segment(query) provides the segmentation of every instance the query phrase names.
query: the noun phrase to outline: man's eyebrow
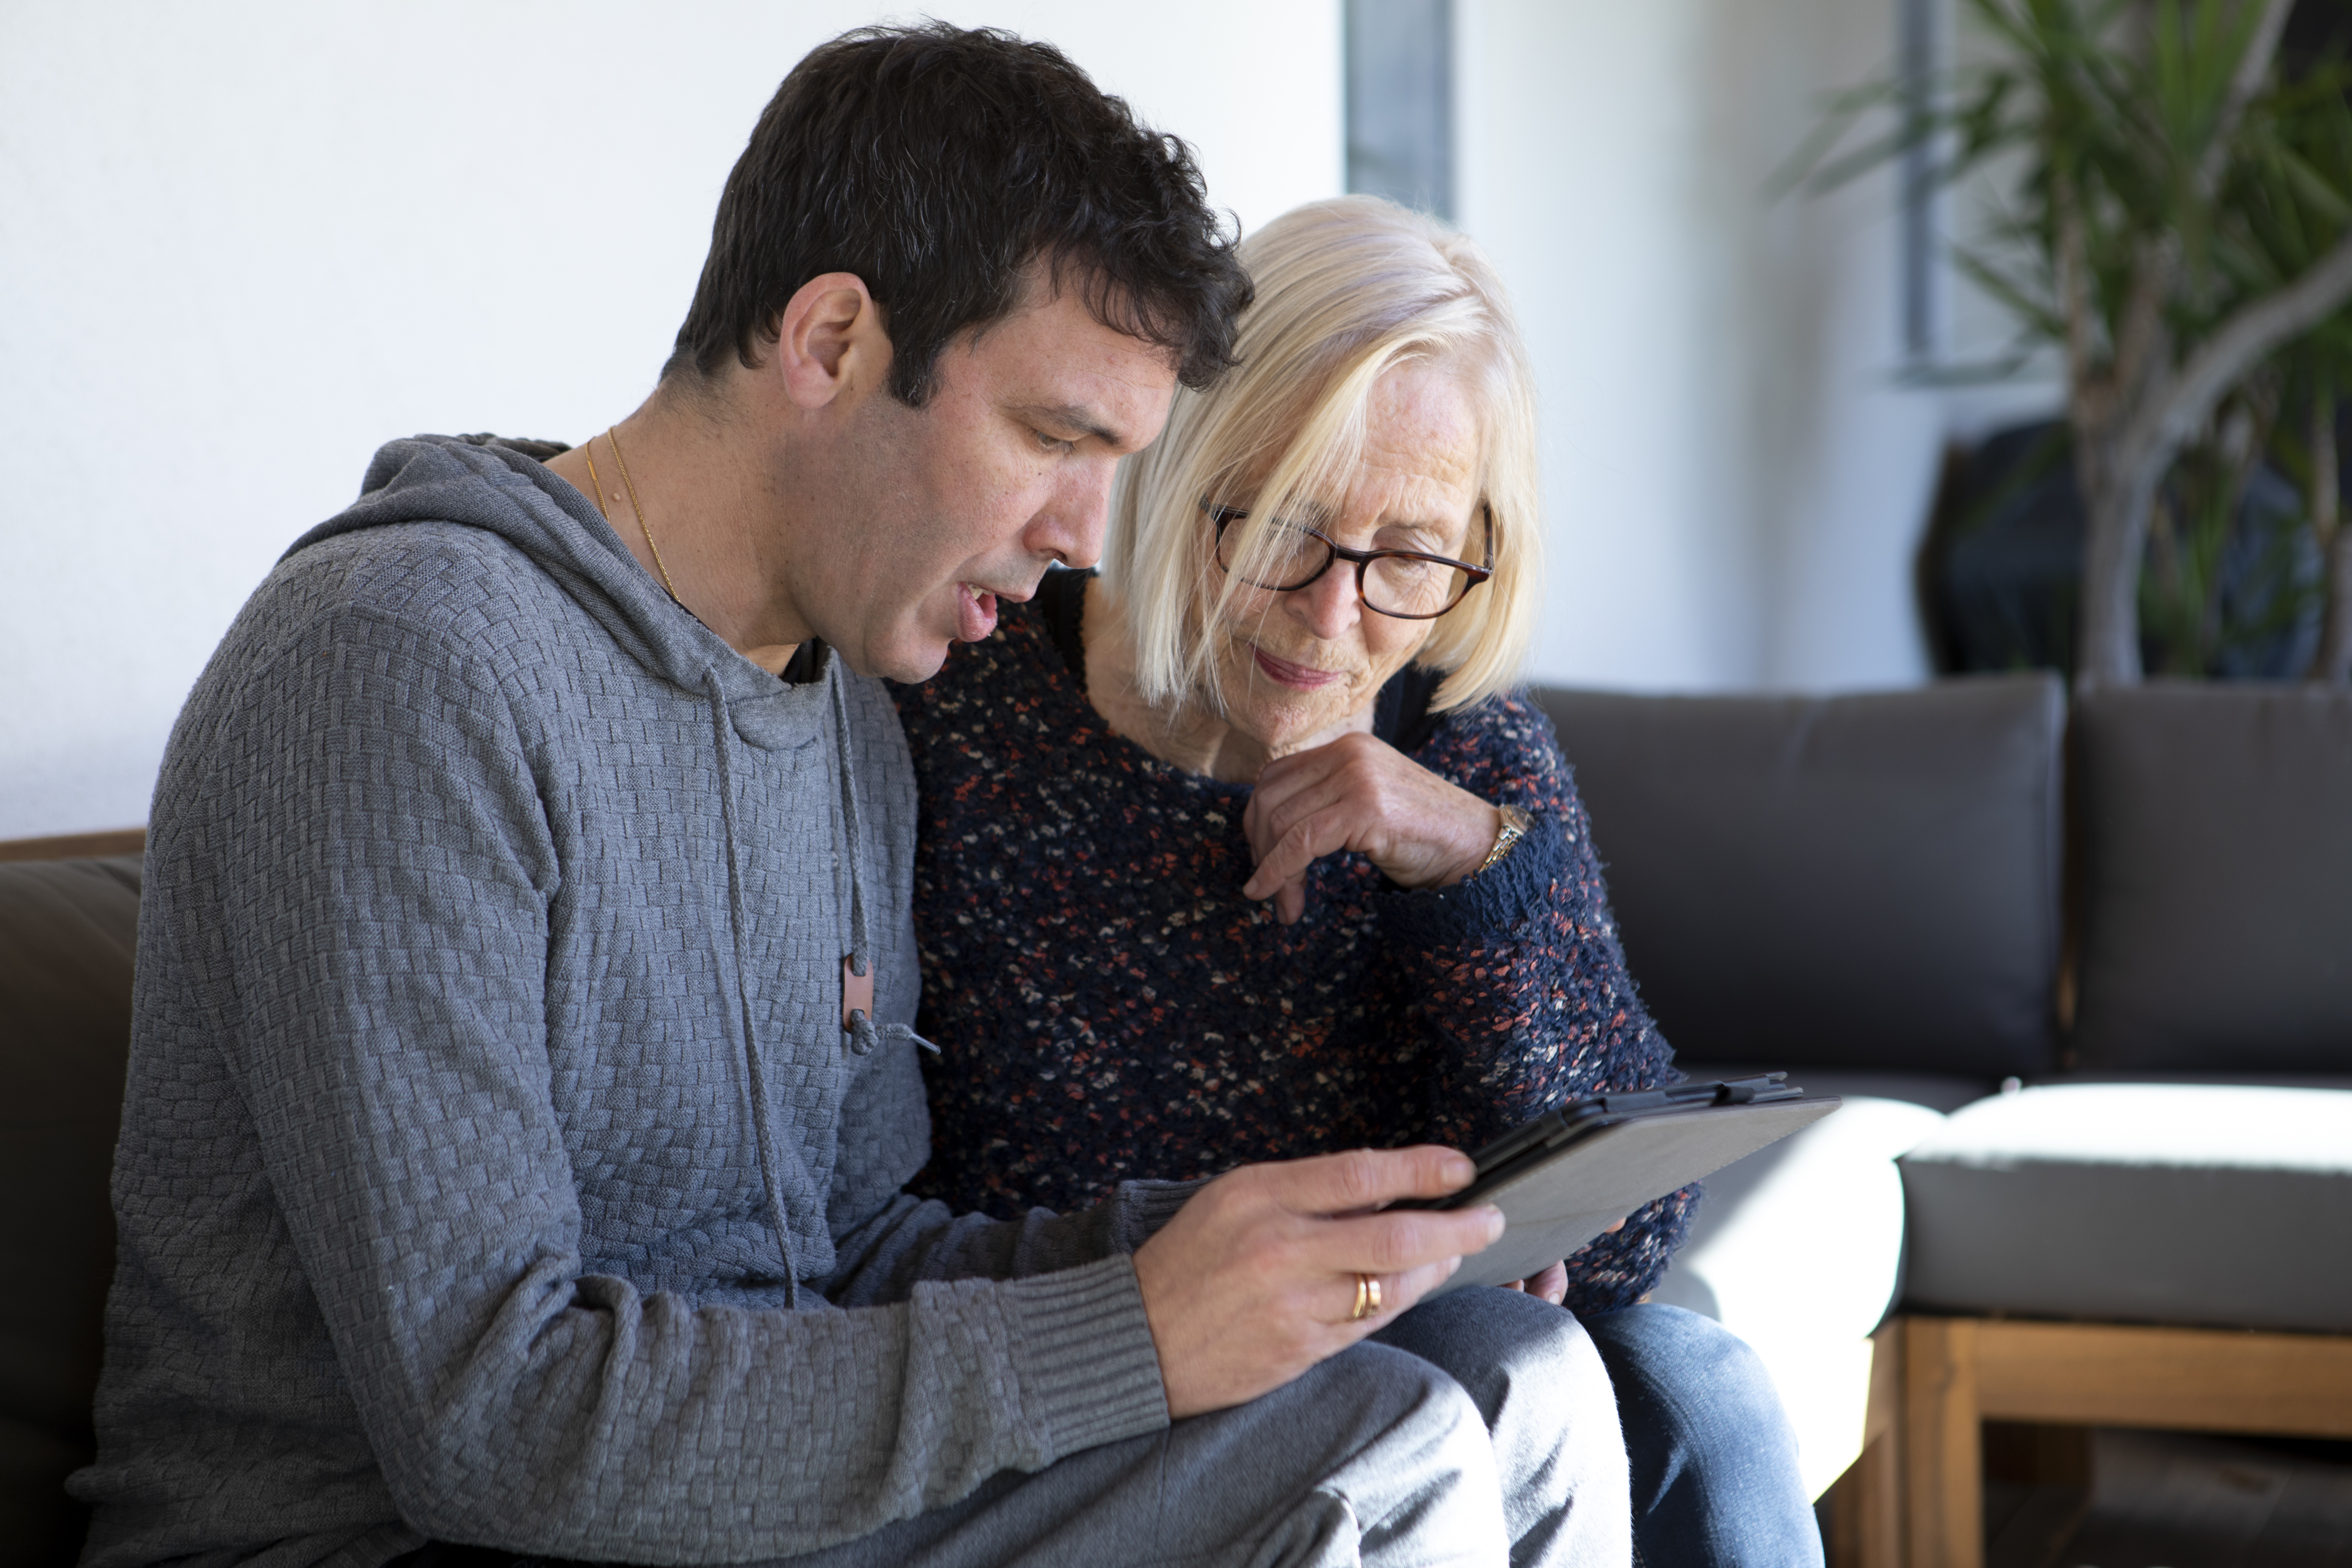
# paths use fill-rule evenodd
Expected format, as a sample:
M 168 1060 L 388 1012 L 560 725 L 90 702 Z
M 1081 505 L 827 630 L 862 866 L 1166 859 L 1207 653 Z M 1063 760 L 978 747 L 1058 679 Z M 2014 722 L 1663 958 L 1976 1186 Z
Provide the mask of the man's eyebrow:
M 1022 405 L 1013 411 L 1030 418 L 1066 430 L 1076 430 L 1118 450 L 1126 450 L 1125 437 L 1097 422 L 1100 417 L 1094 409 L 1079 405 Z

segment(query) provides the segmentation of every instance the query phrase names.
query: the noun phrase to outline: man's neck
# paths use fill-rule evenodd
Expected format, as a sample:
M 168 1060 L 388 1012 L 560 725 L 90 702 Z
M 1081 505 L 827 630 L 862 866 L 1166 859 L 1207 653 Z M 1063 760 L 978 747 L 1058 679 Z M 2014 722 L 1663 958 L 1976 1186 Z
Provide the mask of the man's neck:
M 781 563 L 767 555 L 778 548 L 773 485 L 757 461 L 757 447 L 731 427 L 740 416 L 667 386 L 617 425 L 551 460 L 546 466 L 596 503 L 633 557 L 684 606 L 731 647 L 771 673 L 781 673 L 810 632 L 773 590 Z

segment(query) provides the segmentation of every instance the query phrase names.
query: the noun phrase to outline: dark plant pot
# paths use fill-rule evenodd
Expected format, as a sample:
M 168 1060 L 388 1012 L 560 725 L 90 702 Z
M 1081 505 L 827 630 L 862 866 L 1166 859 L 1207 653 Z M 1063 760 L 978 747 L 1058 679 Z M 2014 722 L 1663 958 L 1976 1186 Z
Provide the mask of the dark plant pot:
M 1940 670 L 1947 674 L 2047 668 L 2072 675 L 2084 536 L 2084 510 L 2074 476 L 2070 429 L 2061 420 L 2005 428 L 1948 463 L 1921 563 L 1921 594 Z M 2144 616 L 2142 654 L 2147 669 L 2202 674 L 2216 679 L 2295 679 L 2305 675 L 2316 647 L 2323 608 L 2316 591 L 2321 567 L 2294 485 L 2266 464 L 2252 474 L 2215 568 L 2214 626 L 2203 644 L 2191 647 Z

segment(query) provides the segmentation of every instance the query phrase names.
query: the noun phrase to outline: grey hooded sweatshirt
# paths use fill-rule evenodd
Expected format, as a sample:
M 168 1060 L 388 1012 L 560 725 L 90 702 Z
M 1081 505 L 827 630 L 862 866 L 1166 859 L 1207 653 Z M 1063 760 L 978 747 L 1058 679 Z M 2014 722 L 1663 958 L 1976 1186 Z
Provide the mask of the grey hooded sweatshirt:
M 915 788 L 888 697 L 826 655 L 819 679 L 787 685 L 741 658 L 664 595 L 585 499 L 520 450 L 485 437 L 418 437 L 381 450 L 354 507 L 300 539 L 248 603 L 194 689 L 170 742 L 151 817 L 130 1074 L 112 1191 L 121 1235 L 97 1413 L 100 1452 L 73 1489 L 97 1505 L 87 1564 L 379 1564 L 431 1539 L 646 1563 L 733 1562 L 812 1551 L 965 1496 L 987 1478 L 1166 1425 L 1156 1358 L 1128 1255 L 1190 1191 L 1142 1184 L 1088 1213 L 999 1225 L 902 1195 L 929 1143 L 910 1022 L 919 987 L 908 910 Z M 878 1028 L 842 1028 L 842 960 L 856 951 L 871 965 Z

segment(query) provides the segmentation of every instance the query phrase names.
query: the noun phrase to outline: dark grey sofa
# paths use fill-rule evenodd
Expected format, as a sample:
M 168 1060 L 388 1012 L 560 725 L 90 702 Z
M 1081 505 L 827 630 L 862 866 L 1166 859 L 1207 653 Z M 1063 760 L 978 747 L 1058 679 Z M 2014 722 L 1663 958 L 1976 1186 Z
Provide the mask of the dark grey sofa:
M 1923 690 L 1832 698 L 1648 698 L 1554 690 L 1544 695 L 1591 811 L 1633 971 L 1678 1055 L 1693 1067 L 1790 1067 L 1811 1087 L 1915 1100 L 1958 1118 L 1906 1163 L 1910 1301 L 1941 1307 L 2352 1331 L 2352 693 L 2302 687 L 2162 683 L 2092 694 L 2074 707 L 2072 801 L 2066 796 L 2067 703 L 2053 678 L 1949 681 Z M 2062 987 L 2069 878 L 2079 946 L 2071 1008 Z M 2212 1226 L 2233 1235 L 2230 1268 L 2212 1268 Z M 2198 1086 L 2268 1091 L 2200 1096 Z
M 1633 975 L 1679 1057 L 1698 1064 L 1783 1064 L 1852 1087 L 1855 1075 L 1901 1074 L 1885 1088 L 1947 1110 L 1995 1090 L 2003 1078 L 2047 1073 L 2057 1067 L 2066 702 L 2053 678 L 1952 681 L 1924 689 L 1838 697 L 1652 697 L 1564 690 L 1542 693 L 1590 811 Z
M 1866 1336 L 1893 1306 L 1903 1322 L 1994 1314 L 2291 1330 L 2325 1343 L 2352 1343 L 2352 696 L 2290 688 L 2154 686 L 2069 702 L 2048 677 L 2017 677 L 1833 699 L 1650 697 L 1542 692 L 1589 805 L 1634 975 L 1685 1064 L 1701 1072 L 1772 1066 L 1851 1098 L 1848 1111 L 1721 1177 L 1666 1289 L 1770 1343 L 1740 1312 L 1791 1306 L 1777 1373 L 1820 1400 L 1830 1475 L 1860 1447 L 1888 1380 Z M 0 1241 L 26 1281 L 0 1303 L 0 1564 L 70 1563 L 83 1523 L 58 1484 L 90 1452 L 89 1405 L 112 1244 L 106 1188 L 122 1078 L 140 863 L 133 858 L 0 864 Z M 1809 1373 L 1798 1365 L 1810 1347 L 1837 1352 Z
M 92 1453 L 90 1401 L 100 1356 L 100 1312 L 112 1269 L 114 1236 L 108 1185 L 123 1083 L 141 863 L 134 858 L 0 863 L 0 1252 L 16 1270 L 14 1288 L 0 1295 L 0 1563 L 30 1565 L 73 1563 L 85 1531 L 84 1515 L 61 1490 L 63 1479 Z
M 1836 1466 L 1892 1419 L 1914 1428 L 1909 1468 L 1949 1495 L 1905 1500 L 1911 1564 L 1974 1563 L 1980 1543 L 1949 1445 L 2009 1394 L 1975 1394 L 1979 1337 L 1990 1387 L 2018 1336 L 1975 1326 L 2030 1318 L 2078 1326 L 2082 1356 L 2116 1358 L 2110 1382 L 2144 1384 L 2138 1402 L 2086 1386 L 2080 1419 L 2351 1436 L 2352 1323 L 2352 693 L 2296 686 L 2155 683 L 2066 700 L 2054 679 L 2038 676 L 1958 680 L 1916 691 L 1829 698 L 1659 698 L 1570 691 L 1542 693 L 1591 814 L 1633 973 L 1689 1071 L 1785 1068 L 1808 1087 L 1849 1095 L 1849 1110 L 1801 1136 L 1827 1142 L 1858 1109 L 1847 1152 L 1781 1147 L 1722 1174 L 1664 1294 L 1717 1313 L 1762 1349 L 1796 1406 L 1842 1385 L 1849 1407 L 1814 1414 L 1812 1436 Z M 1887 1308 L 1917 1327 L 1906 1365 L 1842 1384 L 1821 1323 L 1865 1324 Z M 2259 1382 L 2239 1363 L 2265 1345 L 2309 1388 L 2241 1388 L 2236 1405 L 2191 1395 L 2199 1380 Z M 1893 1159 L 1901 1194 L 1899 1237 L 1866 1235 L 1886 1214 L 1862 1202 Z M 1841 1268 L 1840 1247 L 1875 1249 L 1876 1273 Z M 1873 1410 L 1909 1376 L 1909 1413 Z M 1865 1290 L 1865 1301 L 1823 1300 L 1821 1280 Z M 2251 1329 L 2306 1336 L 2257 1344 Z

